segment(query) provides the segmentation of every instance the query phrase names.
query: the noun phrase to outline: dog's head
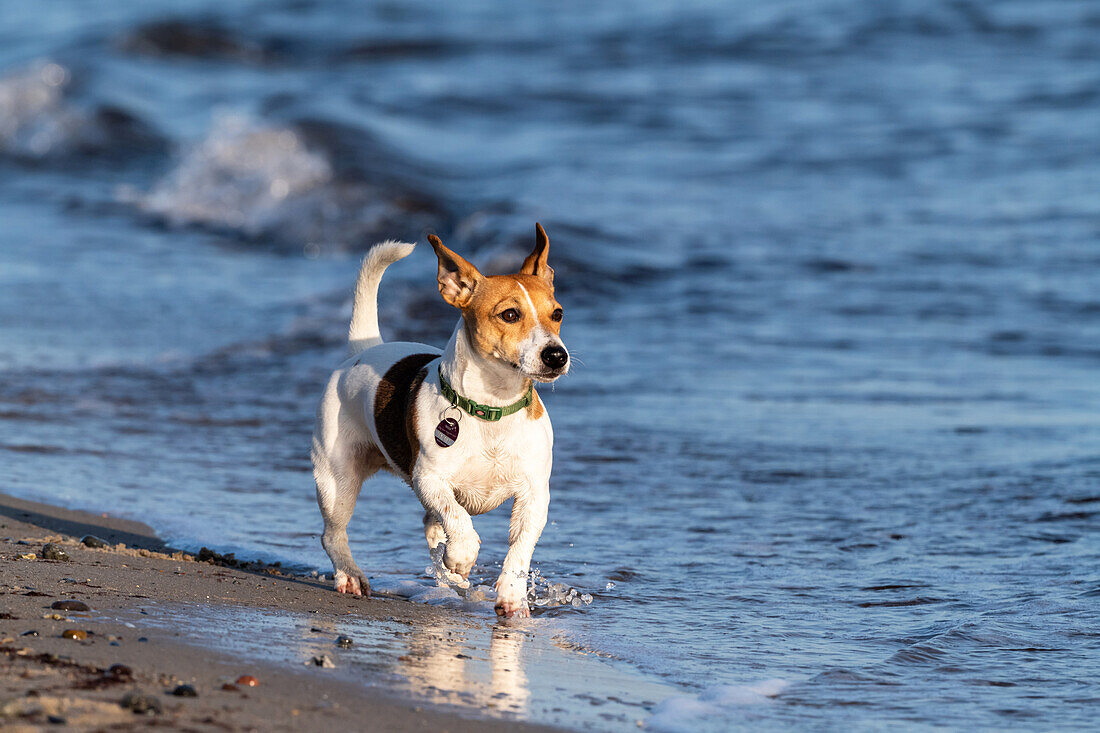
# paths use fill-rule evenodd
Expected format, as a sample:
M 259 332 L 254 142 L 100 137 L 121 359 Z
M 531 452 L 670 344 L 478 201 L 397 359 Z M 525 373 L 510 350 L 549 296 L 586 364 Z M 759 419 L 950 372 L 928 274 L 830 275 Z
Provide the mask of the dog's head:
M 427 236 L 438 257 L 438 284 L 443 300 L 461 311 L 471 344 L 482 357 L 502 363 L 516 370 L 526 377 L 541 382 L 552 382 L 569 370 L 569 355 L 560 337 L 563 310 L 554 297 L 554 271 L 548 264 L 549 240 L 541 225 L 537 223 L 535 248 L 515 275 L 484 276 L 477 268 L 445 246 L 435 234 Z

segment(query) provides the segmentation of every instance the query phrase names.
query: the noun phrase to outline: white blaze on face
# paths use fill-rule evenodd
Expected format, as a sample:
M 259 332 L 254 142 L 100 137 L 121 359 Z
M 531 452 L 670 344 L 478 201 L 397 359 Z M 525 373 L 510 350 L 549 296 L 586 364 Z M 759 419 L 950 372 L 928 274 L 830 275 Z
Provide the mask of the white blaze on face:
M 544 349 L 551 346 L 559 346 L 564 348 L 563 342 L 554 334 L 546 330 L 542 325 L 532 298 L 524 285 L 516 282 L 527 302 L 531 316 L 536 325 L 518 347 L 519 363 L 521 371 L 527 375 L 533 377 L 546 371 L 546 367 L 541 360 L 541 354 Z M 568 372 L 568 364 L 562 373 Z

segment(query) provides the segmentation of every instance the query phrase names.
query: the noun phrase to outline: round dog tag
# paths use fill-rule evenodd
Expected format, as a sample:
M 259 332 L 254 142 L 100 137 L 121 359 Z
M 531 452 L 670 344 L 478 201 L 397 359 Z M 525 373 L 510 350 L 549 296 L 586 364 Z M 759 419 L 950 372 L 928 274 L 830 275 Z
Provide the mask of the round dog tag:
M 459 425 L 457 421 L 452 418 L 444 418 L 436 427 L 434 435 L 436 443 L 441 447 L 446 448 L 454 444 L 459 434 Z

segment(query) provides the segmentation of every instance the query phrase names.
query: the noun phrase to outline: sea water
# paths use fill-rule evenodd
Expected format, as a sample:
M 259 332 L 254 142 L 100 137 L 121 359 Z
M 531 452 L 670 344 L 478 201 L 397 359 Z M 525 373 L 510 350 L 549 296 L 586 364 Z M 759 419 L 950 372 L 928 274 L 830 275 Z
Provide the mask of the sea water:
M 533 221 L 547 226 L 574 369 L 540 393 L 554 420 L 556 440 L 550 521 L 534 554 L 545 589 L 536 619 L 633 679 L 674 690 L 639 714 L 652 729 L 856 727 L 1086 728 L 1094 721 L 1100 671 L 1100 375 L 1100 10 L 1090 3 L 1014 2 L 533 3 L 179 3 L 159 0 L 87 11 L 81 2 L 0 5 L 0 489 L 23 496 L 143 519 L 180 547 L 207 545 L 327 573 L 307 454 L 313 415 L 324 379 L 342 356 L 357 261 L 372 242 L 391 237 L 420 242 L 429 229 L 490 272 L 515 267 L 533 244 Z M 417 501 L 396 478 L 369 482 L 349 531 L 357 560 L 384 587 L 429 583 Z M 457 318 L 436 296 L 432 253 L 424 247 L 386 273 L 380 313 L 385 337 L 443 344 Z M 491 586 L 507 545 L 507 507 L 475 520 L 484 542 L 473 584 Z

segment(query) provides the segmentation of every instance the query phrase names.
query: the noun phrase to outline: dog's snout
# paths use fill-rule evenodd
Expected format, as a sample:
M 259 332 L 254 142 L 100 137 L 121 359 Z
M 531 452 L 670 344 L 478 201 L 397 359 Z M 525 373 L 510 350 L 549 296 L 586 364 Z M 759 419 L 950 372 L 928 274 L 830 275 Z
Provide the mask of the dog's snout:
M 562 346 L 550 346 L 541 351 L 541 361 L 548 367 L 555 370 L 560 370 L 567 364 L 569 357 L 568 353 Z

